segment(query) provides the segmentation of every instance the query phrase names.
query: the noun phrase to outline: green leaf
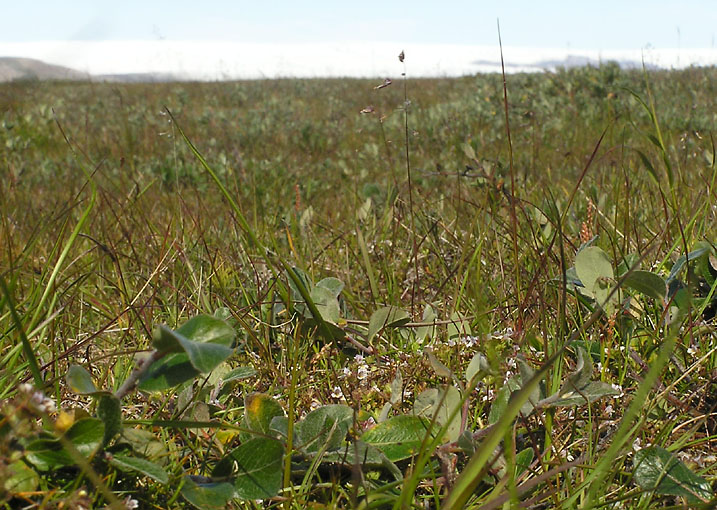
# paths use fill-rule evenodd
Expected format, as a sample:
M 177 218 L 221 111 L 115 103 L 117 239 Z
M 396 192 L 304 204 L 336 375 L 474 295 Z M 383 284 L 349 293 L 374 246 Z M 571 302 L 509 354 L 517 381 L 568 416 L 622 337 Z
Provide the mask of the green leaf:
M 338 298 L 345 286 L 343 282 L 337 278 L 332 277 L 328 277 L 319 281 L 315 286 L 329 290 L 334 298 Z
M 471 336 L 472 332 L 468 320 L 457 312 L 454 312 L 450 318 L 450 322 L 447 327 L 447 335 L 448 339 L 455 339 L 467 336 Z
M 471 384 L 476 376 L 481 378 L 490 373 L 491 368 L 486 357 L 481 352 L 476 353 L 467 367 L 465 377 L 468 384 Z
M 222 320 L 206 315 L 200 315 L 192 319 L 175 331 L 160 325 L 155 331 L 153 346 L 160 351 L 173 352 L 155 363 L 141 379 L 138 388 L 144 391 L 159 391 L 170 388 L 192 379 L 202 373 L 210 372 L 230 356 L 233 351 L 232 346 L 235 335 L 234 329 Z
M 104 438 L 104 425 L 101 420 L 94 418 L 85 418 L 75 422 L 64 434 L 64 439 L 70 442 L 81 456 L 87 459 L 91 458 L 101 446 Z M 60 439 L 38 439 L 30 443 L 26 449 L 28 460 L 40 470 L 47 471 L 60 467 L 74 465 L 75 463 L 70 453 L 66 451 Z
M 489 414 L 488 419 L 489 424 L 497 423 L 505 411 L 507 407 L 511 393 L 520 389 L 517 377 L 512 377 L 498 390 L 492 403 Z
M 353 423 L 353 410 L 347 406 L 338 404 L 323 406 L 311 412 L 300 422 L 296 424 L 296 446 L 307 453 L 315 453 L 322 449 L 330 451 L 339 449 L 343 444 L 350 427 Z
M 102 395 L 99 400 L 97 410 L 97 416 L 101 419 L 104 424 L 104 433 L 103 444 L 106 444 L 120 432 L 122 427 L 121 416 L 121 404 L 118 398 L 111 395 Z
M 650 446 L 636 452 L 633 459 L 634 479 L 638 486 L 647 491 L 653 491 L 659 494 L 684 497 L 690 503 L 706 503 L 712 498 L 713 494 L 709 483 L 703 478 L 697 475 L 690 470 L 678 459 L 668 451 L 658 446 Z
M 403 380 L 401 371 L 397 368 L 396 373 L 394 378 L 391 383 L 390 403 L 396 405 L 402 402 L 403 396 Z
M 37 472 L 21 460 L 4 465 L 6 479 L 0 487 L 0 492 L 6 491 L 11 494 L 21 492 L 30 492 L 36 490 L 39 484 L 40 478 Z
M 569 376 L 556 394 L 544 402 L 549 407 L 560 407 L 582 405 L 593 402 L 603 397 L 618 394 L 620 393 L 609 384 L 599 381 L 591 381 L 593 371 L 592 356 L 586 352 L 582 346 L 576 346 L 577 358 L 576 371 Z
M 636 270 L 640 269 L 638 265 L 640 258 L 637 253 L 631 253 L 626 255 L 622 261 L 618 265 L 616 270 L 616 274 L 620 276 L 624 275 L 627 271 L 633 268 Z
M 689 252 L 687 256 L 680 256 L 673 265 L 670 273 L 667 279 L 668 282 L 674 280 L 687 263 L 687 259 L 692 262 L 696 260 L 703 255 L 709 252 L 712 248 L 706 243 L 704 244 L 700 243 L 696 249 L 691 252 Z
M 144 457 L 150 458 L 165 459 L 169 458 L 169 453 L 164 442 L 158 440 L 157 436 L 151 432 L 147 430 L 139 428 L 132 428 L 124 427 L 121 432 L 121 438 L 117 441 L 129 444 L 133 451 Z
M 532 448 L 527 448 L 517 453 L 515 460 L 515 473 L 516 477 L 519 476 L 529 468 L 533 460 L 534 456 L 534 452 Z
M 71 390 L 77 394 L 86 395 L 109 394 L 107 391 L 98 391 L 89 372 L 83 367 L 77 364 L 71 364 L 66 375 L 66 381 Z
M 576 255 L 575 262 L 575 267 L 577 275 L 584 287 L 581 291 L 588 296 L 594 298 L 597 303 L 602 307 L 609 307 L 610 303 L 606 303 L 614 277 L 614 273 L 610 260 L 603 250 L 598 247 L 590 246 L 583 249 Z
M 109 459 L 109 463 L 118 470 L 125 472 L 135 472 L 148 477 L 164 485 L 169 484 L 169 478 L 167 472 L 161 466 L 144 459 L 118 454 L 114 454 Z
M 545 398 L 545 384 L 541 381 L 531 392 L 530 396 L 521 408 L 520 412 L 525 416 L 527 416 L 533 412 L 538 402 Z M 520 388 L 522 388 L 525 382 L 529 381 L 534 377 L 535 371 L 522 357 L 518 357 L 517 362 L 520 372 L 520 376 L 517 380 Z
M 235 490 L 233 485 L 225 482 L 219 483 L 197 483 L 190 477 L 186 476 L 180 493 L 191 505 L 200 510 L 225 510 L 228 502 L 235 496 Z
M 337 299 L 332 290 L 322 287 L 317 286 L 312 289 L 310 295 L 311 299 L 314 303 L 322 319 L 325 321 L 335 324 L 339 322 L 340 316 L 339 304 Z M 307 308 L 306 313 L 311 319 L 311 313 Z
M 264 437 L 256 437 L 242 444 L 231 452 L 230 456 L 237 466 L 237 476 L 233 482 L 237 497 L 250 500 L 270 498 L 277 495 L 281 488 L 284 447 L 279 441 Z
M 567 391 L 561 395 L 558 399 L 553 401 L 548 404 L 549 407 L 561 407 L 583 405 L 587 403 L 591 403 L 603 397 L 608 396 L 617 395 L 620 393 L 609 384 L 601 381 L 592 381 L 579 391 Z M 588 402 L 584 398 L 587 396 Z
M 416 329 L 416 338 L 418 342 L 423 342 L 428 339 L 432 339 L 436 334 L 437 326 L 433 325 L 425 325 Z M 431 323 L 437 321 L 437 315 L 434 308 L 430 304 L 426 304 L 422 314 L 422 323 Z
M 381 450 L 388 459 L 393 462 L 408 458 L 418 453 L 424 439 L 428 433 L 430 422 L 424 418 L 413 415 L 401 415 L 389 419 L 368 430 L 362 435 L 361 440 Z
M 415 415 L 424 417 L 430 420 L 434 419 L 439 428 L 448 425 L 442 439 L 443 442 L 452 442 L 457 440 L 460 434 L 461 418 L 460 409 L 462 405 L 460 392 L 454 385 L 444 386 L 441 390 L 434 388 L 426 389 L 415 399 L 413 411 Z
M 378 468 L 383 466 L 387 461 L 386 457 L 377 448 L 362 441 L 358 440 L 350 443 L 344 443 L 341 449 L 327 452 L 322 457 L 322 462 L 328 462 L 341 464 L 351 466 L 359 465 L 364 468 Z
M 386 328 L 392 328 L 399 327 L 410 321 L 410 317 L 407 312 L 396 307 L 391 306 L 381 308 L 375 311 L 370 317 L 368 331 L 368 340 L 369 342 L 379 333 Z
M 160 352 L 185 353 L 193 367 L 201 373 L 209 372 L 230 356 L 233 351 L 231 347 L 233 337 L 220 336 L 212 339 L 222 343 L 198 341 L 191 340 L 180 333 L 180 330 L 174 331 L 161 324 L 155 331 L 153 346 Z M 220 323 L 228 327 L 223 321 L 206 316 L 201 317 Z
M 593 366 L 591 356 L 587 355 L 585 351 L 582 347 L 577 347 L 577 358 L 576 371 L 569 376 L 564 382 L 559 392 L 561 397 L 568 393 L 574 393 L 583 390 L 588 384 L 592 378 Z
M 201 373 L 193 367 L 186 353 L 175 353 L 166 356 L 152 365 L 145 375 L 142 376 L 138 385 L 138 389 L 142 391 L 160 391 L 174 387 L 198 376 Z
M 666 282 L 658 275 L 649 271 L 637 270 L 628 275 L 624 281 L 624 285 L 637 291 L 647 296 L 657 300 L 664 300 L 666 293 Z
M 271 423 L 273 418 L 277 416 L 284 416 L 284 412 L 280 404 L 269 395 L 262 393 L 253 393 L 245 397 L 245 417 L 247 428 L 252 431 L 257 433 L 269 435 L 271 432 Z
M 297 278 L 298 284 L 302 285 L 307 294 L 309 294 L 313 288 L 313 283 L 311 277 L 303 270 L 297 267 L 292 267 L 291 269 Z M 288 270 L 285 271 L 289 286 L 291 290 L 292 300 L 297 303 L 303 303 L 302 293 L 298 286 L 296 281 L 290 276 Z
M 435 357 L 429 347 L 426 347 L 424 351 L 428 358 L 430 364 L 437 376 L 441 377 L 445 377 L 450 379 L 453 375 L 451 370 L 445 365 Z
M 210 343 L 225 346 L 231 348 L 236 334 L 233 328 L 224 321 L 212 316 L 204 315 L 198 315 L 185 323 L 175 331 L 162 325 L 159 329 L 155 329 L 155 335 L 153 339 L 153 347 L 160 351 L 181 352 L 186 350 L 182 348 L 182 341 L 188 340 L 192 342 L 203 343 Z
M 231 381 L 238 380 L 248 378 L 256 375 L 257 371 L 253 367 L 243 366 L 234 369 L 225 374 L 223 378 L 224 384 Z
M 713 286 L 715 282 L 717 274 L 717 260 L 710 245 L 705 240 L 697 244 L 700 249 L 707 248 L 707 252 L 700 256 L 697 260 L 695 266 L 695 274 L 705 279 L 706 282 L 709 287 Z

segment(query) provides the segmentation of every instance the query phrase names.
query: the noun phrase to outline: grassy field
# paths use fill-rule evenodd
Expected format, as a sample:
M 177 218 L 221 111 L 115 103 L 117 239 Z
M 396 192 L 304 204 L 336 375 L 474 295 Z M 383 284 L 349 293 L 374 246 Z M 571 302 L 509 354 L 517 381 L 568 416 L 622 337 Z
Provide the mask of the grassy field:
M 715 164 L 717 68 L 632 73 L 607 65 L 533 75 L 492 75 L 447 79 L 399 79 L 380 89 L 381 80 L 281 80 L 226 83 L 117 84 L 28 82 L 0 85 L 0 400 L 0 507 L 5 508 L 444 508 L 714 508 L 717 471 L 717 349 L 714 315 L 717 302 L 717 168 Z

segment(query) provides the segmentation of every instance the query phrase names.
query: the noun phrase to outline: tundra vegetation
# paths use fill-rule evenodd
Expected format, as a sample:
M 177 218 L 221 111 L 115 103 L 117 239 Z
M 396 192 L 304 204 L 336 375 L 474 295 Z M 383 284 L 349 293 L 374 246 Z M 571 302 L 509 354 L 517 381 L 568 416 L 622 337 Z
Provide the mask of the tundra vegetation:
M 717 274 L 716 68 L 693 68 L 681 71 L 623 71 L 615 64 L 535 74 L 448 79 L 404 79 L 400 62 L 393 82 L 348 79 L 146 84 L 24 82 L 0 85 L 0 383 L 0 507 L 5 508 L 286 508 L 444 508 L 714 508 L 717 473 L 717 347 L 715 325 Z

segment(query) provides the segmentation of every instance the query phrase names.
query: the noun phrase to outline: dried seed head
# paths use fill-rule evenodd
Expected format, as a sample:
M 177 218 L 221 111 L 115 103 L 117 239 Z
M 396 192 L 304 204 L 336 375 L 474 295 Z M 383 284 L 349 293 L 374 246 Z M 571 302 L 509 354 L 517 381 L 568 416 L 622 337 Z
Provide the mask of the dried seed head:
M 381 84 L 373 88 L 376 90 L 384 88 L 389 86 L 392 84 L 392 80 L 388 78 L 385 78 L 384 82 Z

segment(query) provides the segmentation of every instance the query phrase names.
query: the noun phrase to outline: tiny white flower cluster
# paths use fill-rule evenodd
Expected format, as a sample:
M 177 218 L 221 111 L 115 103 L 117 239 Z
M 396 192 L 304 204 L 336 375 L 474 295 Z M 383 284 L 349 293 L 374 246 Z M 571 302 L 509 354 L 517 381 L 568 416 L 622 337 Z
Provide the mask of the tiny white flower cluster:
M 509 327 L 504 330 L 499 332 L 494 332 L 488 335 L 490 339 L 507 340 L 513 337 L 514 333 L 513 328 Z
M 331 396 L 336 399 L 343 399 L 344 395 L 342 390 L 339 386 L 335 386 L 332 391 Z
M 363 382 L 367 380 L 369 376 L 369 366 L 366 362 L 364 356 L 360 354 L 354 356 L 354 360 L 357 364 L 356 375 L 358 380 Z M 354 372 L 348 367 L 344 367 L 342 370 L 342 377 L 349 377 Z
M 475 336 L 467 335 L 460 337 L 453 337 L 449 338 L 447 343 L 451 348 L 459 344 L 459 343 L 463 346 L 469 348 L 475 347 L 479 342 L 479 337 Z
M 620 398 L 624 396 L 624 392 L 622 387 L 620 385 L 616 384 L 611 384 L 612 388 L 619 393 L 618 394 L 618 395 L 613 396 L 613 398 Z
M 28 383 L 23 383 L 18 388 L 20 392 L 30 396 L 30 403 L 39 411 L 45 413 L 52 413 L 57 411 L 57 407 L 55 401 L 47 397 L 40 391 L 34 391 L 34 387 Z
M 489 401 L 493 401 L 495 394 L 494 390 L 489 388 L 487 391 L 487 393 L 482 396 L 482 401 L 484 402 Z
M 130 497 L 132 496 L 127 496 L 123 501 L 124 507 L 128 510 L 134 510 L 139 508 L 139 504 L 137 500 L 132 498 Z

